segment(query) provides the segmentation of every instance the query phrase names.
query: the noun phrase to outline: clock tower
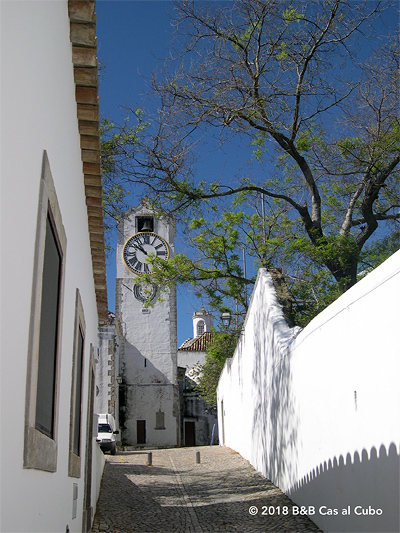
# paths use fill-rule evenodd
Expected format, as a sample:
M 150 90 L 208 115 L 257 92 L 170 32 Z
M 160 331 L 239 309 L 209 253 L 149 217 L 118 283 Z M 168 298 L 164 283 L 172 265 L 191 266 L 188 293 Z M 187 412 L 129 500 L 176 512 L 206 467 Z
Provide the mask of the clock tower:
M 132 208 L 122 216 L 118 226 L 116 297 L 116 315 L 121 323 L 122 337 L 122 344 L 120 352 L 122 382 L 120 386 L 120 423 L 122 431 L 122 444 L 133 446 L 179 446 L 180 427 L 179 398 L 177 370 L 177 325 L 176 292 L 173 288 L 162 294 L 162 301 L 156 301 L 160 287 L 139 284 L 140 276 L 152 270 L 148 258 L 155 256 L 166 260 L 174 255 L 175 224 L 173 219 L 166 217 L 156 217 L 145 198 L 138 207 Z M 152 306 L 146 306 L 145 302 L 150 299 Z

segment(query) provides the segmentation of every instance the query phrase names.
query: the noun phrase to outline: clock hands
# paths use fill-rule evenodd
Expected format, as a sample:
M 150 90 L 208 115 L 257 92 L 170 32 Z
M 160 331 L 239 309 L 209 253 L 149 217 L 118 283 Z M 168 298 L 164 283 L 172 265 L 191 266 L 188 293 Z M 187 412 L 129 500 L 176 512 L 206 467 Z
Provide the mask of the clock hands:
M 147 256 L 148 254 L 148 252 L 144 250 L 144 249 L 141 245 L 137 244 L 134 246 Z

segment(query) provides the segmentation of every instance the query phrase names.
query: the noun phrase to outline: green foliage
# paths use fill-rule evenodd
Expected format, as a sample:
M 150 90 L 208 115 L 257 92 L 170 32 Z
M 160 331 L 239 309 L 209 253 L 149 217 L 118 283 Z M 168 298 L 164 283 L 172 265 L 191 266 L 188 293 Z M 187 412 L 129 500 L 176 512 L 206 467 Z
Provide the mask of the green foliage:
M 337 235 L 325 237 L 318 239 L 316 246 L 312 248 L 315 255 L 315 259 L 320 262 L 321 266 L 333 261 L 337 262 L 344 271 L 350 266 L 354 255 L 358 255 L 359 251 L 356 243 L 352 236 L 347 236 Z
M 400 249 L 400 229 L 397 229 L 394 233 L 383 237 L 368 245 L 362 251 L 360 259 L 360 268 L 363 274 L 364 272 L 375 268 Z
M 317 133 L 319 129 L 314 125 L 301 132 L 297 137 L 296 146 L 299 152 L 306 153 L 310 152 L 313 149 L 318 148 L 322 140 L 321 135 Z
M 355 137 L 351 138 L 347 137 L 338 140 L 337 144 L 340 154 L 343 159 L 347 160 L 351 157 L 356 153 L 359 153 L 360 147 L 362 143 L 360 137 Z
M 278 48 L 278 52 L 277 56 L 276 56 L 279 61 L 283 61 L 289 59 L 289 49 L 287 43 L 281 42 L 283 43 L 279 43 Z
M 255 137 L 251 142 L 252 145 L 257 147 L 254 149 L 253 154 L 255 158 L 258 162 L 261 162 L 263 154 L 264 154 L 264 147 L 267 137 L 265 132 L 258 132 Z
M 236 35 L 234 32 L 232 39 L 232 44 L 234 48 L 238 51 L 246 47 L 250 42 L 253 35 L 256 30 L 260 30 L 262 24 L 258 23 L 253 23 L 240 35 Z
M 335 301 L 342 293 L 340 288 L 331 275 L 326 269 L 313 269 L 310 264 L 309 267 L 303 271 L 303 277 L 293 279 L 290 284 L 291 294 L 293 295 L 295 303 L 294 308 L 294 317 L 295 323 L 299 326 L 304 327 L 315 317 L 329 305 Z
M 217 388 L 220 375 L 227 359 L 233 356 L 237 342 L 237 338 L 235 332 L 213 332 L 212 341 L 208 347 L 205 363 L 197 368 L 196 373 L 196 378 L 199 382 L 197 389 L 210 407 L 215 409 L 217 405 Z
M 294 22 L 299 22 L 299 21 L 304 19 L 305 15 L 299 12 L 291 5 L 283 12 L 283 20 L 288 24 Z
M 245 307 L 246 285 L 255 281 L 250 277 L 244 278 L 241 249 L 246 243 L 242 229 L 246 224 L 251 223 L 251 217 L 239 209 L 226 210 L 221 213 L 214 213 L 212 206 L 209 206 L 208 217 L 204 216 L 204 209 L 202 215 L 191 219 L 188 223 L 188 232 L 190 237 L 186 241 L 188 245 L 186 254 L 177 254 L 166 262 L 152 257 L 153 270 L 147 279 L 160 286 L 169 287 L 176 284 L 189 284 L 200 294 L 207 297 L 210 306 L 214 309 L 219 309 L 229 301 L 236 301 L 240 307 Z M 191 258 L 189 244 L 196 253 Z

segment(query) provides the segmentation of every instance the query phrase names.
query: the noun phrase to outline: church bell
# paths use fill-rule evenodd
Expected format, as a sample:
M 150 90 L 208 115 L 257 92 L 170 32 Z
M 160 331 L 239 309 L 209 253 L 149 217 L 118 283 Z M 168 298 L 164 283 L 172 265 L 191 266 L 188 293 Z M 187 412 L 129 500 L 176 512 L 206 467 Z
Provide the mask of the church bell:
M 144 219 L 140 228 L 140 231 L 143 232 L 148 231 L 152 232 L 153 230 L 152 220 L 147 218 L 145 219 Z

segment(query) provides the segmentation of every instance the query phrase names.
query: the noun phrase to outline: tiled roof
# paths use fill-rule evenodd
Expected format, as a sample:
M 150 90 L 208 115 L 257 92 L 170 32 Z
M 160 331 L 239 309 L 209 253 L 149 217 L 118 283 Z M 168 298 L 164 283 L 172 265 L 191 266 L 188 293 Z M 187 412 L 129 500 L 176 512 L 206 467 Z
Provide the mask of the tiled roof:
M 93 271 L 99 320 L 100 323 L 106 324 L 108 320 L 108 309 L 106 275 L 104 232 L 102 201 L 102 183 L 100 155 L 99 111 L 98 88 L 98 75 L 95 0 L 68 0 L 68 7 L 70 26 L 70 38 L 72 45 L 72 60 L 74 69 L 75 91 L 83 170 Z
M 208 346 L 212 340 L 213 332 L 206 332 L 201 335 L 193 339 L 188 339 L 177 349 L 180 351 L 188 351 L 205 352 Z

